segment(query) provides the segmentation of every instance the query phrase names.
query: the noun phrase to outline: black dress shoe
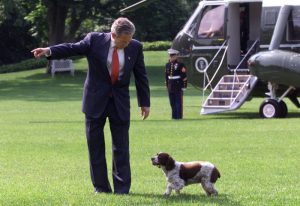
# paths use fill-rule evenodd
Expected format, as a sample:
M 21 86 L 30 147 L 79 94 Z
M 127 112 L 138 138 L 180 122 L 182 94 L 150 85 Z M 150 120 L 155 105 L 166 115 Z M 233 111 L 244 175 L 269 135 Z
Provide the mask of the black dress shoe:
M 99 188 L 95 188 L 94 191 L 96 194 L 105 193 L 112 193 L 112 191 L 100 189 Z

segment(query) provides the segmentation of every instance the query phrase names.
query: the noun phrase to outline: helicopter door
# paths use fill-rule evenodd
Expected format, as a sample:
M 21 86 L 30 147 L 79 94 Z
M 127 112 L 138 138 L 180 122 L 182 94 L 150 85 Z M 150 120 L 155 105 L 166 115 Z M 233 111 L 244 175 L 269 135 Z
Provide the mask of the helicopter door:
M 192 36 L 191 41 L 192 48 L 191 59 L 193 66 L 194 64 L 196 74 L 202 74 L 209 64 L 210 65 L 207 71 L 208 75 L 212 76 L 219 65 L 221 61 L 223 52 L 225 50 L 225 46 L 223 44 L 226 38 L 226 8 L 225 4 L 217 4 L 210 2 L 207 4 L 203 0 L 203 6 L 199 12 L 197 17 L 191 27 L 190 34 Z M 215 59 L 214 56 L 219 52 L 219 54 Z M 214 57 L 213 62 L 211 62 Z
M 250 3 L 230 3 L 228 6 L 228 15 L 227 34 L 229 38 L 228 43 L 228 52 L 227 59 L 228 67 L 231 71 L 238 67 L 241 71 L 247 68 L 247 60 L 252 54 L 256 53 L 259 47 L 258 42 L 253 47 L 253 45 L 260 37 L 260 29 L 262 2 L 256 2 Z M 251 47 L 253 50 L 249 51 Z

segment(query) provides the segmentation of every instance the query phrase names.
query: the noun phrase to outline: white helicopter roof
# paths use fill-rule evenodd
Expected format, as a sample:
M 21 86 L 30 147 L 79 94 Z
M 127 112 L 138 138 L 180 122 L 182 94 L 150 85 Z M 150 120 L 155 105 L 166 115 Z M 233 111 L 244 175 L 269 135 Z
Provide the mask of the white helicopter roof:
M 291 5 L 300 5 L 300 2 L 296 0 L 263 0 L 262 3 L 263 1 L 263 6 L 269 7 L 276 6 Z
M 296 0 L 224 0 L 222 1 L 218 0 L 215 2 L 226 2 L 230 3 L 231 2 L 236 3 L 259 2 L 263 2 L 263 6 L 266 7 L 274 7 L 286 5 L 299 5 L 300 7 L 300 1 Z M 213 2 L 215 0 L 206 0 L 204 1 L 209 1 Z

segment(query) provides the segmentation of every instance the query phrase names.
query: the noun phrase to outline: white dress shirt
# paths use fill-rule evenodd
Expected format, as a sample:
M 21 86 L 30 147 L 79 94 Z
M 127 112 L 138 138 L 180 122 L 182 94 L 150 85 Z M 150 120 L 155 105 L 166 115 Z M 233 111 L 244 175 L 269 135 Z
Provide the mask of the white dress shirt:
M 125 62 L 125 58 L 124 49 L 117 49 L 118 56 L 119 60 L 119 77 L 124 73 L 123 69 Z M 109 73 L 111 76 L 112 56 L 115 45 L 115 43 L 112 37 L 111 40 L 111 41 L 109 50 L 107 60 L 107 65 L 109 72 Z

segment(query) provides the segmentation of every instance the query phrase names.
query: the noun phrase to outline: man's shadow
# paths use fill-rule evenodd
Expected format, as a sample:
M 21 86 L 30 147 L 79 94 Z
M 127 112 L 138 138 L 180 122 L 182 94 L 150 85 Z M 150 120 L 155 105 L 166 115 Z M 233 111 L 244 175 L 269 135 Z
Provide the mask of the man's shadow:
M 198 194 L 200 195 L 182 193 L 179 195 L 173 194 L 168 197 L 166 197 L 162 194 L 158 194 L 140 193 L 130 193 L 130 197 L 131 196 L 143 197 L 143 199 L 152 199 L 151 202 L 154 203 L 158 201 L 162 203 L 166 203 L 170 204 L 175 203 L 173 204 L 180 203 L 184 204 L 193 203 L 203 203 L 201 204 L 212 203 L 218 205 L 239 206 L 241 206 L 241 204 L 231 198 L 226 194 L 219 194 L 218 196 L 214 197 L 209 197 L 204 194 Z

